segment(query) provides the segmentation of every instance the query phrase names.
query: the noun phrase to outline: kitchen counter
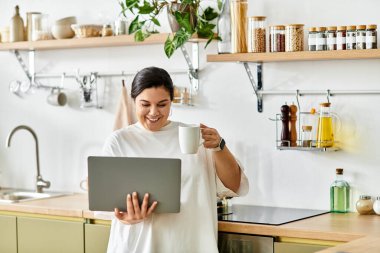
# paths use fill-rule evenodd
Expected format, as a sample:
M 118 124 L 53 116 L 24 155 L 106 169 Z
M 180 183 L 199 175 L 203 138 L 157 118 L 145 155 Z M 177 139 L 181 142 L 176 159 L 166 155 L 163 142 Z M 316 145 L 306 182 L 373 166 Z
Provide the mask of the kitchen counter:
M 374 215 L 360 215 L 356 213 L 340 214 L 335 214 L 329 213 L 310 218 L 289 223 L 277 226 L 241 223 L 226 221 L 219 221 L 219 231 L 271 236 L 287 238 L 298 238 L 308 240 L 314 240 L 342 242 L 341 245 L 321 251 L 321 253 L 330 253 L 338 251 L 356 253 L 376 253 L 380 252 L 380 216 Z M 11 212 L 18 212 L 26 214 L 31 214 L 80 218 L 95 219 L 94 212 L 88 210 L 87 194 L 75 194 L 67 196 L 30 201 L 21 203 L 9 204 L 0 204 L 0 214 L 5 214 Z

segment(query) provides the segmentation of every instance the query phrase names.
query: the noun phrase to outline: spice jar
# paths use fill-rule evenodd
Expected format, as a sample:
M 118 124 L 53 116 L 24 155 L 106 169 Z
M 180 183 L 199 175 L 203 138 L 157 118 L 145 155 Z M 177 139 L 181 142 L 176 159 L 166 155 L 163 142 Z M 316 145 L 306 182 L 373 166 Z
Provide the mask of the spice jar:
M 303 51 L 303 47 L 304 41 L 303 43 L 304 37 L 304 25 L 302 24 L 290 24 L 285 27 L 285 52 Z
M 366 49 L 366 26 L 364 25 L 359 25 L 358 27 L 357 25 L 356 36 L 356 49 L 360 50 L 365 49 Z
M 371 24 L 372 25 L 367 25 L 366 30 L 366 49 L 377 49 L 377 25 Z
M 359 199 L 356 203 L 356 210 L 357 210 L 359 214 L 372 214 L 373 212 L 373 202 L 371 198 L 371 196 L 365 195 L 360 195 Z
M 317 28 L 316 29 L 316 51 L 323 51 L 327 49 L 326 32 L 326 27 L 319 27 Z
M 308 50 L 311 51 L 316 51 L 316 27 L 311 27 L 309 28 L 308 37 Z
M 266 50 L 266 38 L 265 21 L 266 17 L 264 16 L 253 16 L 255 17 L 250 17 L 248 20 L 248 52 L 252 52 L 256 53 L 265 52 Z
M 373 205 L 373 209 L 376 214 L 380 215 L 380 196 L 378 196 L 375 201 Z
M 248 4 L 247 0 L 231 0 L 230 4 L 231 18 L 231 53 L 247 53 L 247 16 Z
M 106 24 L 104 25 L 103 26 L 102 31 L 101 35 L 102 33 L 102 37 L 111 36 L 113 35 L 113 30 L 111 25 L 110 24 Z
M 356 49 L 356 26 L 347 26 L 346 41 L 346 49 L 348 50 L 352 50 Z
M 301 135 L 302 141 L 302 147 L 311 147 L 312 145 L 312 126 L 308 125 L 303 125 L 302 128 L 302 137 Z
M 337 49 L 336 40 L 336 35 L 337 27 L 335 26 L 331 26 L 327 28 L 326 36 L 327 38 L 327 50 L 335 50 Z
M 281 25 L 277 25 L 275 26 L 271 26 L 269 27 L 270 31 L 270 52 L 285 52 L 285 26 Z
M 336 44 L 337 50 L 346 50 L 346 26 L 339 26 L 337 27 L 336 38 Z

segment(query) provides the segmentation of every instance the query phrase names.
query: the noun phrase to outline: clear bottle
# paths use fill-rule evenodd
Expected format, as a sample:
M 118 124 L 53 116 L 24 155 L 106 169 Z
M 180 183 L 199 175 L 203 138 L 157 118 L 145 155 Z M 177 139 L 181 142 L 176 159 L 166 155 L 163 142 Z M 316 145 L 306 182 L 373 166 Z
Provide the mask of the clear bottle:
M 373 202 L 371 196 L 367 195 L 360 195 L 359 199 L 356 203 L 356 210 L 357 210 L 359 214 L 373 214 Z
M 320 106 L 320 113 L 318 121 L 317 139 L 316 148 L 332 147 L 334 143 L 333 125 L 332 116 L 330 112 L 330 103 L 321 103 Z
M 346 50 L 346 33 L 347 27 L 345 26 L 338 26 L 337 29 L 336 38 L 337 50 Z
M 331 212 L 338 213 L 345 213 L 349 211 L 350 205 L 350 187 L 347 181 L 344 180 L 343 175 L 343 169 L 341 168 L 337 168 L 336 171 L 336 178 L 334 182 L 332 184 L 330 188 L 330 208 Z
M 230 1 L 228 0 L 224 0 L 223 3 L 221 12 L 218 18 L 217 27 L 218 34 L 222 41 L 218 41 L 217 45 L 219 54 L 230 53 L 231 53 L 231 20 L 230 5 Z
M 266 51 L 266 34 L 265 23 L 266 17 L 264 16 L 253 16 L 248 19 L 248 52 L 260 53 Z
M 290 24 L 285 27 L 285 51 L 288 52 L 303 51 L 304 43 L 304 25 L 302 24 Z
M 356 26 L 347 26 L 346 41 L 346 49 L 349 50 L 355 50 L 356 48 Z
M 360 50 L 365 49 L 366 49 L 366 25 L 359 25 L 357 26 L 356 35 L 356 49 Z
M 316 32 L 316 51 L 325 51 L 327 48 L 326 31 L 326 27 L 317 27 Z
M 274 25 L 276 26 L 271 26 L 269 27 L 270 33 L 269 38 L 270 36 L 270 43 L 269 48 L 270 52 L 285 52 L 285 26 L 281 25 Z
M 326 36 L 327 38 L 327 50 L 336 50 L 337 48 L 336 37 L 337 27 L 335 26 L 331 26 L 327 28 Z
M 379 196 L 377 197 L 376 198 L 376 199 L 373 204 L 373 208 L 374 212 L 378 215 L 380 215 L 380 196 Z
M 302 128 L 302 137 L 301 135 L 302 143 L 302 147 L 312 147 L 312 126 L 308 125 L 303 125 Z
M 247 53 L 247 18 L 248 4 L 247 0 L 230 0 L 231 25 L 231 53 Z
M 311 27 L 309 28 L 308 37 L 308 47 L 309 51 L 316 51 L 316 27 Z
M 373 24 L 369 25 L 367 25 L 366 30 L 366 49 L 377 49 L 377 25 Z
M 23 20 L 20 16 L 19 9 L 19 5 L 15 6 L 15 13 L 10 22 L 10 26 L 9 41 L 12 42 L 23 41 L 25 40 L 24 33 L 24 24 Z

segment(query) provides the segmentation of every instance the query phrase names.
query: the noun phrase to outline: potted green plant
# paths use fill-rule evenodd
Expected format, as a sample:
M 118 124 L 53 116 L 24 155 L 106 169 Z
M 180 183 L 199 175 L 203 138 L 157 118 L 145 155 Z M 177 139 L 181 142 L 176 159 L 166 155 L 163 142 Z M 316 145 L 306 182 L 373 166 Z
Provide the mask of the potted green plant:
M 129 27 L 128 34 L 134 34 L 135 41 L 142 41 L 154 33 L 158 33 L 156 27 L 161 25 L 157 17 L 165 8 L 168 12 L 170 25 L 174 34 L 169 35 L 165 43 L 164 48 L 165 53 L 169 59 L 176 49 L 180 47 L 190 39 L 195 34 L 202 38 L 207 38 L 208 40 L 205 46 L 206 48 L 213 39 L 220 40 L 219 36 L 214 34 L 215 22 L 213 22 L 218 16 L 222 6 L 222 0 L 216 0 L 217 4 L 218 12 L 210 6 L 205 8 L 201 7 L 201 0 L 183 0 L 176 2 L 171 2 L 167 0 L 121 0 L 120 5 L 122 9 L 122 14 L 126 17 L 129 15 L 135 16 Z

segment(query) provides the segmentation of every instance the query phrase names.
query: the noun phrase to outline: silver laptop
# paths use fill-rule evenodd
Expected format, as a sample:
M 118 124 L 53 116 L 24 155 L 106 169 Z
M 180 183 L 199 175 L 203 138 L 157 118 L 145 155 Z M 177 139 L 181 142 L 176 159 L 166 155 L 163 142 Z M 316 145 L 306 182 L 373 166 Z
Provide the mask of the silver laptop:
M 149 207 L 153 201 L 159 201 L 154 213 L 178 213 L 180 209 L 181 175 L 181 159 L 157 158 L 114 157 L 89 156 L 88 159 L 88 181 L 89 209 L 93 211 L 114 211 L 115 206 L 124 212 L 126 209 L 126 199 L 127 195 L 137 191 L 141 205 L 145 193 L 150 193 Z

